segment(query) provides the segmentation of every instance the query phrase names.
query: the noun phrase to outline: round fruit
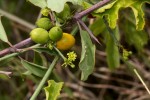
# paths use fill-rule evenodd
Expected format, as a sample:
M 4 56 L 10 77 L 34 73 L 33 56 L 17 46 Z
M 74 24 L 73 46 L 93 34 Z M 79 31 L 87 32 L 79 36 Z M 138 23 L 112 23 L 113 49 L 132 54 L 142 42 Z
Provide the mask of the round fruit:
M 43 44 L 47 42 L 49 39 L 48 32 L 44 29 L 40 28 L 36 28 L 34 29 L 30 32 L 30 36 L 33 41 L 37 43 Z
M 62 19 L 64 19 L 68 18 L 71 14 L 70 8 L 67 3 L 66 5 L 65 3 L 63 11 L 59 13 L 57 13 L 57 16 Z
M 49 32 L 49 38 L 53 41 L 57 41 L 61 39 L 63 34 L 63 32 L 61 28 L 56 26 L 56 27 L 51 28 Z
M 52 24 L 49 18 L 40 18 L 40 19 L 36 21 L 36 25 L 40 28 L 42 28 L 48 30 L 52 27 Z
M 75 43 L 75 39 L 72 35 L 67 33 L 63 33 L 63 34 L 62 38 L 58 41 L 57 40 L 56 47 L 60 50 L 67 50 L 73 47 Z

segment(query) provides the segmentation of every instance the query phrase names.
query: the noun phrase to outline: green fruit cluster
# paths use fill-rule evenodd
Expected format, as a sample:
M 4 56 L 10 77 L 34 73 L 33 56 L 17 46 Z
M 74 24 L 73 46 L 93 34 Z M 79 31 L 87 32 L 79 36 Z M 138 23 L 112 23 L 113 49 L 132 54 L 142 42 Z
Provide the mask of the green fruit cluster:
M 61 28 L 56 26 L 53 27 L 51 20 L 49 18 L 43 17 L 44 18 L 40 18 L 40 19 L 36 21 L 36 24 L 38 28 L 33 29 L 30 33 L 30 36 L 31 38 L 35 43 L 44 44 L 48 42 L 50 40 L 54 42 L 59 41 L 57 40 L 61 39 L 63 32 Z
M 36 43 L 43 44 L 47 44 L 48 46 L 48 47 L 52 48 L 52 44 L 50 43 L 55 43 L 57 48 L 61 50 L 65 50 L 69 49 L 70 48 L 74 45 L 75 41 L 74 37 L 70 34 L 63 33 L 62 29 L 61 28 L 57 26 L 53 26 L 52 22 L 51 21 L 48 17 L 44 17 L 39 19 L 36 21 L 37 28 L 33 29 L 30 33 L 30 38 Z M 68 5 L 66 4 L 65 3 L 64 10 L 62 12 L 57 14 L 56 16 L 59 18 L 64 19 L 68 17 L 69 15 L 70 17 L 70 9 Z M 50 10 L 46 8 L 42 10 L 42 14 L 44 14 L 43 16 L 47 15 Z M 64 45 L 66 45 L 65 48 L 66 49 L 64 49 Z M 68 43 L 69 42 L 71 43 Z

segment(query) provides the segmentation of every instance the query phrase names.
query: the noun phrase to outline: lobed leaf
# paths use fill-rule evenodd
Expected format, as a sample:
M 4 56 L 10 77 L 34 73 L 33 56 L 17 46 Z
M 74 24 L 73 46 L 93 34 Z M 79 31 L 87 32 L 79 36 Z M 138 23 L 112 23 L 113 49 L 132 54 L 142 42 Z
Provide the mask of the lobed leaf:
M 141 30 L 143 29 L 145 24 L 144 17 L 144 13 L 142 9 L 142 6 L 145 2 L 150 3 L 150 1 L 148 0 L 116 0 L 111 3 L 102 7 L 96 11 L 93 15 L 101 17 L 106 16 L 107 16 L 107 19 L 110 27 L 114 29 L 116 26 L 117 21 L 118 17 L 118 13 L 121 8 L 126 8 L 130 7 L 133 11 L 135 16 L 136 22 L 136 28 L 137 30 Z
M 63 82 L 59 82 L 57 83 L 53 80 L 49 80 L 48 82 L 48 86 L 44 88 L 46 96 L 46 100 L 56 100 L 59 95 L 60 95 L 60 92 L 64 83 Z

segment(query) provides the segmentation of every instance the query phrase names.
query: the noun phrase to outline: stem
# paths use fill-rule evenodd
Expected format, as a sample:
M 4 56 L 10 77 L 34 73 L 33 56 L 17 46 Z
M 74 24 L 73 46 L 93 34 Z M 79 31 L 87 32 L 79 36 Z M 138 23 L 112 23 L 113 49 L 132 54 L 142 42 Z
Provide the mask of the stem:
M 145 88 L 150 95 L 150 91 L 145 83 L 142 78 L 139 74 L 136 69 L 133 69 L 135 73 L 139 79 L 142 83 Z
M 74 37 L 78 31 L 78 26 L 75 26 L 73 30 L 72 29 L 71 33 Z M 88 17 L 83 17 L 82 20 L 84 23 L 85 21 L 87 18 Z
M 64 56 L 55 46 L 54 48 L 63 59 L 64 61 L 68 58 L 64 57 Z
M 31 29 L 35 28 L 35 25 L 32 24 L 16 16 L 5 11 L 1 9 L 0 8 L 0 13 L 9 19 L 15 22 L 19 23 L 28 28 Z
M 76 14 L 76 16 L 75 14 L 73 18 L 76 19 L 77 22 L 79 18 L 80 19 L 84 16 L 88 14 L 101 7 L 110 2 L 112 0 L 102 0 L 104 1 L 100 1 L 100 2 L 85 10 L 79 13 Z M 8 48 L 6 49 L 5 49 L 1 51 L 0 52 L 0 57 L 5 55 L 9 53 L 10 53 L 12 48 Z M 29 41 L 25 44 L 28 45 L 26 44 L 30 44 L 32 42 L 30 38 L 29 38 L 25 40 L 20 42 L 21 43 L 15 44 L 20 46 L 15 48 L 19 48 L 20 48 L 24 46 L 26 46 L 22 44 L 24 43 L 23 42 L 27 40 Z M 4 13 L 1 13 L 6 16 L 8 16 Z M 2 12 L 1 8 L 0 11 L 1 12 Z M 30 25 L 26 25 L 24 26 L 28 26 Z M 15 47 L 15 45 L 13 46 Z
M 26 39 L 20 42 L 15 45 L 13 45 L 14 47 L 18 49 L 19 48 L 20 48 L 29 44 L 33 42 L 32 41 L 31 38 L 27 38 L 29 39 Z M 10 47 L 1 51 L 0 52 L 0 57 L 1 57 L 7 54 L 12 52 L 13 50 L 14 52 L 14 49 Z
M 114 40 L 118 47 L 119 46 L 120 48 L 120 44 L 115 35 L 113 31 L 109 26 L 108 22 L 107 21 L 105 16 L 103 19 L 106 27 L 108 31 Z
M 38 47 L 40 44 L 37 44 L 31 47 L 27 48 L 24 49 L 20 52 L 13 53 L 0 58 L 0 61 L 2 61 L 9 58 L 13 57 L 25 52 L 34 48 Z
M 88 14 L 101 7 L 110 2 L 112 0 L 102 0 L 104 1 L 100 1 L 100 2 L 85 10 L 81 12 L 76 14 L 74 17 L 76 20 L 79 19 Z
M 85 24 L 82 20 L 78 19 L 78 21 L 82 26 L 89 34 L 97 43 L 101 44 L 98 39 L 94 36 L 92 32 Z
M 35 100 L 41 90 L 44 85 L 46 81 L 50 75 L 55 65 L 59 58 L 60 57 L 56 56 L 53 61 L 49 67 L 49 68 L 43 78 L 35 91 L 30 99 L 31 100 Z

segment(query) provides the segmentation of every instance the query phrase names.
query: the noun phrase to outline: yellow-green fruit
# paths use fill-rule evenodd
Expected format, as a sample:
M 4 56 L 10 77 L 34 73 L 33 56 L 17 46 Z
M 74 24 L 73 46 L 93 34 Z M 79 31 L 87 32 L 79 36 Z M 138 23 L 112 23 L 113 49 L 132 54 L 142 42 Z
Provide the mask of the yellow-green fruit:
M 63 11 L 59 13 L 55 14 L 60 18 L 63 19 L 67 19 L 71 14 L 70 8 L 67 3 L 66 5 L 65 3 Z
M 36 28 L 34 29 L 30 32 L 30 36 L 33 41 L 37 43 L 42 44 L 46 43 L 49 39 L 49 37 L 48 32 L 44 29 L 40 28 Z
M 48 30 L 52 27 L 52 24 L 49 18 L 39 18 L 41 19 L 37 20 L 36 25 L 40 28 L 42 28 Z
M 60 50 L 67 50 L 73 47 L 75 43 L 75 39 L 71 34 L 67 33 L 63 33 L 63 34 L 62 38 L 58 41 L 57 40 L 56 47 Z
M 61 28 L 56 26 L 56 27 L 51 28 L 49 32 L 49 38 L 53 41 L 57 41 L 61 39 L 63 34 L 63 32 Z

